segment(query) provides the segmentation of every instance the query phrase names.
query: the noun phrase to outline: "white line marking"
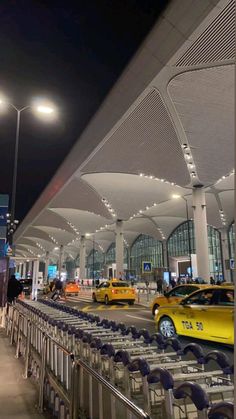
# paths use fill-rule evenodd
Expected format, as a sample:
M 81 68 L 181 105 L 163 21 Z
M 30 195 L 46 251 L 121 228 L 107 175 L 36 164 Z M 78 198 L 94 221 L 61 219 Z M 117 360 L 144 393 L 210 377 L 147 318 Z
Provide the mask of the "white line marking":
M 156 322 L 153 320 L 148 319 L 141 317 L 129 315 L 125 315 L 128 317 L 141 320 L 154 323 Z

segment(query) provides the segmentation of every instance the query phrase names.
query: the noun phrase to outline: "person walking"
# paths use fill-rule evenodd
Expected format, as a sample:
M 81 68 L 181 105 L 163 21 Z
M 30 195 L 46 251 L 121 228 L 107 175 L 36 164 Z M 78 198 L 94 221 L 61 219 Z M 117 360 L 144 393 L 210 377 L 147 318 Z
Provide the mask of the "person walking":
M 15 275 L 11 275 L 11 276 L 8 282 L 7 299 L 7 300 L 9 303 L 13 303 L 16 298 L 22 293 L 23 289 L 23 287 L 21 283 L 16 279 Z

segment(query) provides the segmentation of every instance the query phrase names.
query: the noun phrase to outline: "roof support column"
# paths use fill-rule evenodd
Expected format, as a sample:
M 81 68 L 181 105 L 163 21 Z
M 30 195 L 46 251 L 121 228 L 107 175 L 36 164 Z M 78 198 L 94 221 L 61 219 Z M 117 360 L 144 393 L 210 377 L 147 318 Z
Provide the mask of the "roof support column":
M 223 267 L 222 265 L 223 271 L 223 277 L 226 282 L 231 282 L 231 278 L 230 271 L 227 267 L 226 260 L 229 260 L 230 258 L 229 254 L 229 250 L 228 233 L 226 228 L 224 228 L 220 230 L 221 236 L 221 241 L 222 257 Z
M 45 264 L 44 277 L 44 281 L 47 282 L 48 280 L 48 274 L 49 258 L 49 251 L 46 252 L 45 261 L 44 260 Z
M 168 261 L 168 257 L 167 242 L 165 239 L 162 243 L 163 259 L 163 267 L 167 269 L 169 265 Z
M 86 274 L 85 276 L 86 256 L 86 249 L 85 240 L 85 236 L 81 236 L 80 243 L 80 280 L 83 279 L 81 280 L 85 279 Z
M 37 296 L 38 282 L 39 264 L 39 260 L 38 259 L 32 262 L 33 266 L 33 273 L 32 290 L 32 298 L 33 300 L 37 300 Z
M 59 279 L 61 279 L 62 267 L 63 263 L 64 251 L 64 246 L 62 245 L 60 245 L 59 253 L 59 257 L 58 266 Z
M 26 268 L 27 262 L 25 262 L 23 263 L 22 274 L 22 278 L 26 278 Z
M 202 278 L 208 282 L 210 281 L 209 258 L 208 240 L 207 225 L 206 208 L 205 193 L 202 187 L 197 187 L 193 189 L 193 205 L 194 225 L 195 237 L 197 266 L 198 276 Z
M 123 231 L 123 221 L 121 220 L 117 220 L 116 223 L 116 232 L 115 230 L 116 238 L 116 275 L 117 279 L 122 278 L 123 270 L 124 250 Z

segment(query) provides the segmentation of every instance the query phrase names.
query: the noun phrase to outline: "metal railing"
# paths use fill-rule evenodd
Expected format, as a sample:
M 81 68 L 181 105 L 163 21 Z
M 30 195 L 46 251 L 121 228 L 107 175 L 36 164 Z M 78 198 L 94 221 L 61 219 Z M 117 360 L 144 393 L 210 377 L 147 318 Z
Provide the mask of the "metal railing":
M 24 313 L 18 310 L 16 306 L 9 306 L 6 318 L 6 330 L 12 344 L 16 343 L 16 357 L 18 358 L 22 355 L 24 358 L 24 372 L 23 376 L 25 379 L 29 377 L 30 373 L 36 377 L 39 387 L 39 394 L 38 407 L 40 412 L 43 412 L 45 406 L 53 404 L 53 409 L 60 419 L 76 419 L 89 416 L 90 419 L 102 419 L 106 418 L 117 419 L 150 419 L 150 416 L 126 397 L 115 387 L 85 362 L 67 349 L 62 344 L 31 318 Z

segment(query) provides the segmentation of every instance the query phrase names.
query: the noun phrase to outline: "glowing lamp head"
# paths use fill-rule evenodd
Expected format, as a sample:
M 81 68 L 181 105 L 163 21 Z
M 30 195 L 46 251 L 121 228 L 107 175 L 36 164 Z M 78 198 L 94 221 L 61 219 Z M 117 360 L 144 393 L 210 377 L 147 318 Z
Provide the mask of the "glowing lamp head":
M 172 197 L 173 199 L 177 199 L 181 198 L 181 195 L 177 194 L 173 194 Z
M 55 112 L 55 111 L 52 107 L 43 105 L 39 105 L 36 107 L 36 111 L 40 113 L 49 115 Z

